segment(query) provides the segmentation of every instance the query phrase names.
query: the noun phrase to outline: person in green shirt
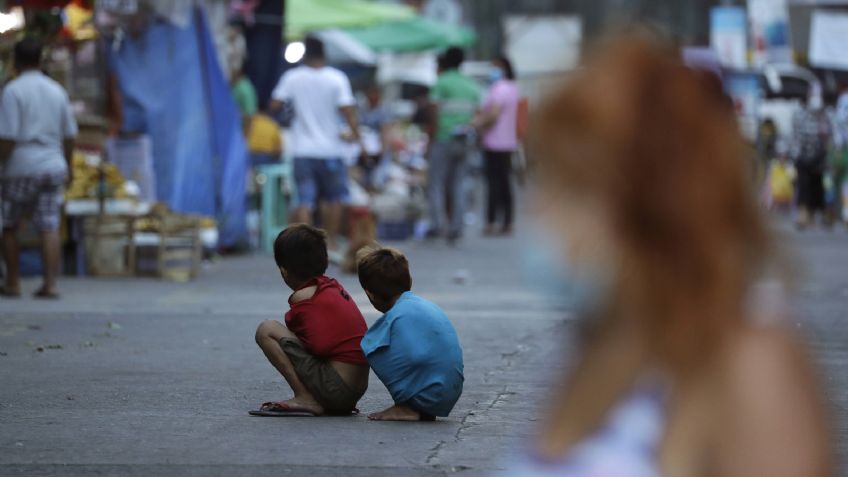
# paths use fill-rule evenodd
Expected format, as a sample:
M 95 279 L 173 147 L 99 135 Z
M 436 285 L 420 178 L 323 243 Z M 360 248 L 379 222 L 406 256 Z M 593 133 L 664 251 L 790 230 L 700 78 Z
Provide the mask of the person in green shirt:
M 427 193 L 430 207 L 431 219 L 431 227 L 427 236 L 433 238 L 447 232 L 447 240 L 452 243 L 462 236 L 463 217 L 465 212 L 462 189 L 463 180 L 467 172 L 467 158 L 473 133 L 470 125 L 481 102 L 481 89 L 471 78 L 460 73 L 459 69 L 464 59 L 464 53 L 460 48 L 451 47 L 440 58 L 440 73 L 430 95 L 432 107 L 431 122 L 429 129 L 430 141 Z M 450 200 L 450 207 L 446 207 L 446 200 Z
M 248 78 L 239 70 L 233 74 L 231 85 L 232 94 L 235 101 L 241 114 L 242 120 L 243 128 L 246 132 L 253 116 L 257 111 L 257 94 L 254 87 Z

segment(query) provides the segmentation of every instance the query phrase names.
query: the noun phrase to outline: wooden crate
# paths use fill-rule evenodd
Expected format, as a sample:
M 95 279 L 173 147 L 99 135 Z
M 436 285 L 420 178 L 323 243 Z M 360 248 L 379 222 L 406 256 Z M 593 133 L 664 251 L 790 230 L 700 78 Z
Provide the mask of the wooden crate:
M 200 237 L 199 221 L 191 217 L 172 215 L 157 218 L 158 225 L 156 232 L 148 232 L 144 235 L 153 237 L 152 243 L 138 246 L 139 262 L 139 274 L 152 274 L 158 277 L 178 281 L 188 281 L 198 275 L 202 256 L 202 243 Z

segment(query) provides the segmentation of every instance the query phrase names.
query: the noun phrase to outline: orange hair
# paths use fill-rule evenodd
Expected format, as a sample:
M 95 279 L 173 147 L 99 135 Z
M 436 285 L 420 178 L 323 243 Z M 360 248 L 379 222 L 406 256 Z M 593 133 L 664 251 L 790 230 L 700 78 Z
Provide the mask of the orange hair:
M 529 146 L 543 186 L 550 190 L 567 190 L 572 196 L 598 201 L 609 215 L 615 241 L 623 258 L 613 314 L 622 308 L 637 318 L 651 357 L 676 370 L 709 356 L 729 330 L 742 321 L 748 290 L 763 269 L 769 242 L 749 176 L 750 161 L 733 115 L 722 93 L 698 73 L 684 66 L 676 53 L 643 36 L 627 36 L 607 44 L 556 93 L 546 100 L 533 119 Z

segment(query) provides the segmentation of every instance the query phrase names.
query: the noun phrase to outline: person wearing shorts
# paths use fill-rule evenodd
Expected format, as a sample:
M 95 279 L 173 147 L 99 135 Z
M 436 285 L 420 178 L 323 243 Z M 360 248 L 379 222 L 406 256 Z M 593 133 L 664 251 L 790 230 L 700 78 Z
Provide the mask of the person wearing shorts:
M 326 65 L 323 43 L 316 38 L 308 37 L 304 40 L 305 50 L 303 64 L 285 72 L 272 92 L 271 112 L 280 111 L 286 104 L 294 111 L 287 146 L 294 161 L 294 173 L 298 199 L 291 221 L 298 223 L 312 223 L 313 211 L 321 205 L 322 226 L 327 230 L 329 249 L 337 250 L 336 238 L 341 228 L 343 205 L 348 195 L 348 168 L 341 158 L 344 152 L 341 116 L 347 122 L 353 139 L 360 144 L 360 150 L 365 151 L 359 132 L 359 126 L 355 108 L 356 102 L 348 79 L 343 72 Z
M 0 105 L 0 194 L 3 230 L 2 237 L 3 258 L 6 266 L 6 278 L 0 294 L 5 297 L 21 296 L 18 236 L 23 219 L 29 218 L 42 238 L 43 283 L 34 295 L 39 298 L 58 298 L 56 282 L 60 264 L 60 244 L 59 231 L 65 184 L 70 180 L 70 165 L 77 127 L 66 92 L 59 84 L 42 73 L 39 69 L 43 46 L 36 39 L 28 38 L 16 44 L 14 54 L 17 77 L 3 88 Z
M 354 411 L 358 402 L 367 390 L 367 382 L 363 381 L 356 383 L 355 386 L 348 385 L 333 367 L 328 359 L 321 359 L 307 352 L 302 343 L 296 338 L 284 337 L 279 340 L 279 345 L 292 363 L 294 369 L 306 388 L 310 390 L 318 402 L 322 404 L 325 414 L 348 414 Z
M 267 402 L 250 414 L 263 416 L 294 415 L 343 415 L 355 412 L 356 405 L 368 387 L 369 366 L 359 344 L 367 330 L 365 321 L 355 302 L 343 287 L 334 279 L 324 275 L 328 265 L 326 238 L 324 232 L 306 224 L 295 224 L 283 230 L 274 242 L 274 256 L 284 282 L 293 292 L 289 298 L 290 310 L 286 313 L 284 323 L 274 320 L 266 320 L 259 325 L 255 334 L 257 344 L 271 363 L 291 388 L 294 396 L 288 400 Z

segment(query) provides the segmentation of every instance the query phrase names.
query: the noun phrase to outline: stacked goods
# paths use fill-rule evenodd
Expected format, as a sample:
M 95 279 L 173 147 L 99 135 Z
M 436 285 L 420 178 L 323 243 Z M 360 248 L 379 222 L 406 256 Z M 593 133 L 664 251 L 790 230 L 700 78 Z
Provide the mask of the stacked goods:
M 101 197 L 98 193 L 102 186 L 102 196 L 106 198 L 129 199 L 137 196 L 132 185 L 127 182 L 115 165 L 87 158 L 83 153 L 75 152 L 72 162 L 72 181 L 66 191 L 66 199 L 70 200 L 77 199 L 91 199 Z

